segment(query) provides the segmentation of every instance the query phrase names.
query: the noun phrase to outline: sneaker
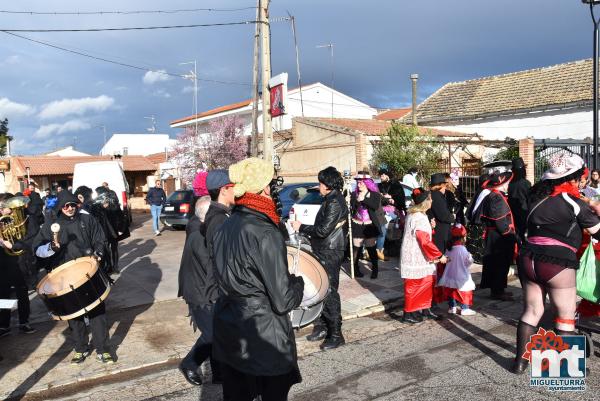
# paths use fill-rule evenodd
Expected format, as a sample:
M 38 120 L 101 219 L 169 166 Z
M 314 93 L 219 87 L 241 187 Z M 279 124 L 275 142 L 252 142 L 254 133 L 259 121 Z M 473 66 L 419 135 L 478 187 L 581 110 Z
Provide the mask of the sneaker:
M 27 323 L 25 324 L 21 324 L 19 327 L 20 332 L 27 334 L 32 334 L 36 332 L 37 332 L 37 330 L 33 328 L 28 324 Z
M 3 337 L 10 334 L 11 331 L 10 328 L 0 328 L 0 337 Z
M 106 353 L 98 354 L 97 355 L 97 361 L 107 364 L 111 364 L 115 362 L 114 361 L 112 357 L 109 353 L 105 352 Z
M 473 316 L 477 314 L 476 311 L 475 311 L 471 309 L 462 309 L 460 313 L 461 316 Z
M 90 354 L 89 351 L 86 351 L 82 353 L 80 352 L 76 352 L 71 360 L 71 365 L 77 365 L 83 362 L 86 358 Z
M 156 232 L 155 230 L 155 235 L 158 236 L 162 235 L 161 234 L 161 233 L 158 229 Z
M 455 306 L 450 308 L 449 307 L 448 314 L 457 314 L 457 307 Z

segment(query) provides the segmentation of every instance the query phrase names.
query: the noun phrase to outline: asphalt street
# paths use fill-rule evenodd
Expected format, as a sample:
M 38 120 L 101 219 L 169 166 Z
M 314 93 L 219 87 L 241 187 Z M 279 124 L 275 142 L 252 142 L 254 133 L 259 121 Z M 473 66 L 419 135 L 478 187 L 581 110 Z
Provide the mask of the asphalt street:
M 381 314 L 376 316 L 354 319 L 344 323 L 344 330 L 349 341 L 348 345 L 332 351 L 323 352 L 299 335 L 298 344 L 303 382 L 293 387 L 289 399 L 298 401 L 321 400 L 555 400 L 596 400 L 600 382 L 595 372 L 600 372 L 600 363 L 597 356 L 589 359 L 588 365 L 592 373 L 587 377 L 587 391 L 577 393 L 552 393 L 544 389 L 530 387 L 527 374 L 517 377 L 508 371 L 514 352 L 515 319 L 521 307 L 519 302 L 490 301 L 478 296 L 480 304 L 475 306 L 481 313 L 474 317 L 446 316 L 442 321 L 429 321 L 412 326 L 399 322 L 399 313 Z M 175 386 L 183 380 L 175 366 L 163 371 L 128 381 L 94 388 L 91 393 L 81 393 L 69 399 L 88 400 L 105 399 L 118 400 L 123 399 L 188 401 L 221 400 L 220 386 L 208 384 L 199 387 Z

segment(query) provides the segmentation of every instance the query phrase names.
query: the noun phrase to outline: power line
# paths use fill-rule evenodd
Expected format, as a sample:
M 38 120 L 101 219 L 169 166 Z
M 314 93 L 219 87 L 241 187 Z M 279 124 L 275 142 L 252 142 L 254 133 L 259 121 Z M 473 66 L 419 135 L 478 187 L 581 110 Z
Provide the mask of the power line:
M 131 64 L 130 64 L 95 56 L 78 51 L 59 46 L 49 43 L 6 31 L 1 31 L 6 34 L 46 46 L 74 54 L 89 58 L 130 68 L 145 71 L 155 71 L 150 69 Z M 250 84 L 240 82 L 216 80 L 203 78 L 197 78 L 198 81 L 233 85 L 250 86 Z M 184 78 L 182 74 L 171 73 L 167 71 L 160 71 L 160 73 L 170 76 Z
M 3 32 L 34 32 L 43 33 L 66 32 L 90 32 L 113 31 L 149 30 L 172 29 L 188 28 L 207 27 L 229 26 L 254 24 L 261 23 L 260 21 L 242 21 L 238 22 L 216 23 L 202 24 L 180 25 L 157 26 L 141 27 L 102 28 L 93 28 L 71 29 L 0 29 Z
M 29 11 L 0 10 L 0 13 L 9 14 L 47 15 L 93 15 L 116 14 L 128 15 L 133 14 L 168 14 L 192 12 L 200 12 L 204 11 L 213 12 L 231 12 L 255 9 L 255 7 L 245 7 L 241 8 L 205 8 L 185 9 L 163 10 L 142 10 L 120 11 L 92 11 L 70 12 L 55 12 L 51 11 L 47 12 Z

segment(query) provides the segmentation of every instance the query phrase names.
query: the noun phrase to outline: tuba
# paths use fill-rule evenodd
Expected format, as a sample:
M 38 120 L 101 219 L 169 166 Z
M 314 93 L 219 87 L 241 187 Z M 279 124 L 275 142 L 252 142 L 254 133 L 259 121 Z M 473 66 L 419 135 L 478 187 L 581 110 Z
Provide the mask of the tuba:
M 25 216 L 25 208 L 29 202 L 29 198 L 25 196 L 19 196 L 10 198 L 0 203 L 0 209 L 10 208 L 12 213 L 5 215 L 0 215 L 0 238 L 13 244 L 18 240 L 20 240 L 25 237 L 27 229 L 26 223 L 28 217 Z M 9 249 L 4 250 L 8 255 L 17 256 L 23 254 L 23 250 L 16 251 Z

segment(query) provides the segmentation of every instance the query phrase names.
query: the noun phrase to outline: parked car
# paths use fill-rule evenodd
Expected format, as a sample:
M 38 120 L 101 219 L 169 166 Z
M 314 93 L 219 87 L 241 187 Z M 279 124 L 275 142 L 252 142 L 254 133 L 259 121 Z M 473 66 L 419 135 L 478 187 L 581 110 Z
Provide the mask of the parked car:
M 187 224 L 189 220 L 194 214 L 194 194 L 192 190 L 178 190 L 170 194 L 162 208 L 160 216 L 160 220 L 164 225 L 175 228 L 184 228 Z
M 303 198 L 306 194 L 308 189 L 313 187 L 318 186 L 318 183 L 294 183 L 290 184 L 284 184 L 282 188 L 279 192 L 280 200 L 282 204 L 282 211 L 281 218 L 287 218 L 289 214 L 290 210 L 294 204 Z
M 131 207 L 129 203 L 129 186 L 126 179 L 121 162 L 115 161 L 99 161 L 95 162 L 76 163 L 74 167 L 73 180 L 72 186 L 74 190 L 83 185 L 93 189 L 93 198 L 95 199 L 96 195 L 95 188 L 102 186 L 102 182 L 107 182 L 110 189 L 116 193 L 120 207 L 124 214 L 124 219 L 127 225 L 126 229 L 128 229 L 128 224 L 131 223 Z
M 320 195 L 318 185 L 308 189 L 306 195 L 292 206 L 289 213 L 289 218 L 299 220 L 302 224 L 313 225 L 317 214 L 320 208 L 324 198 Z

